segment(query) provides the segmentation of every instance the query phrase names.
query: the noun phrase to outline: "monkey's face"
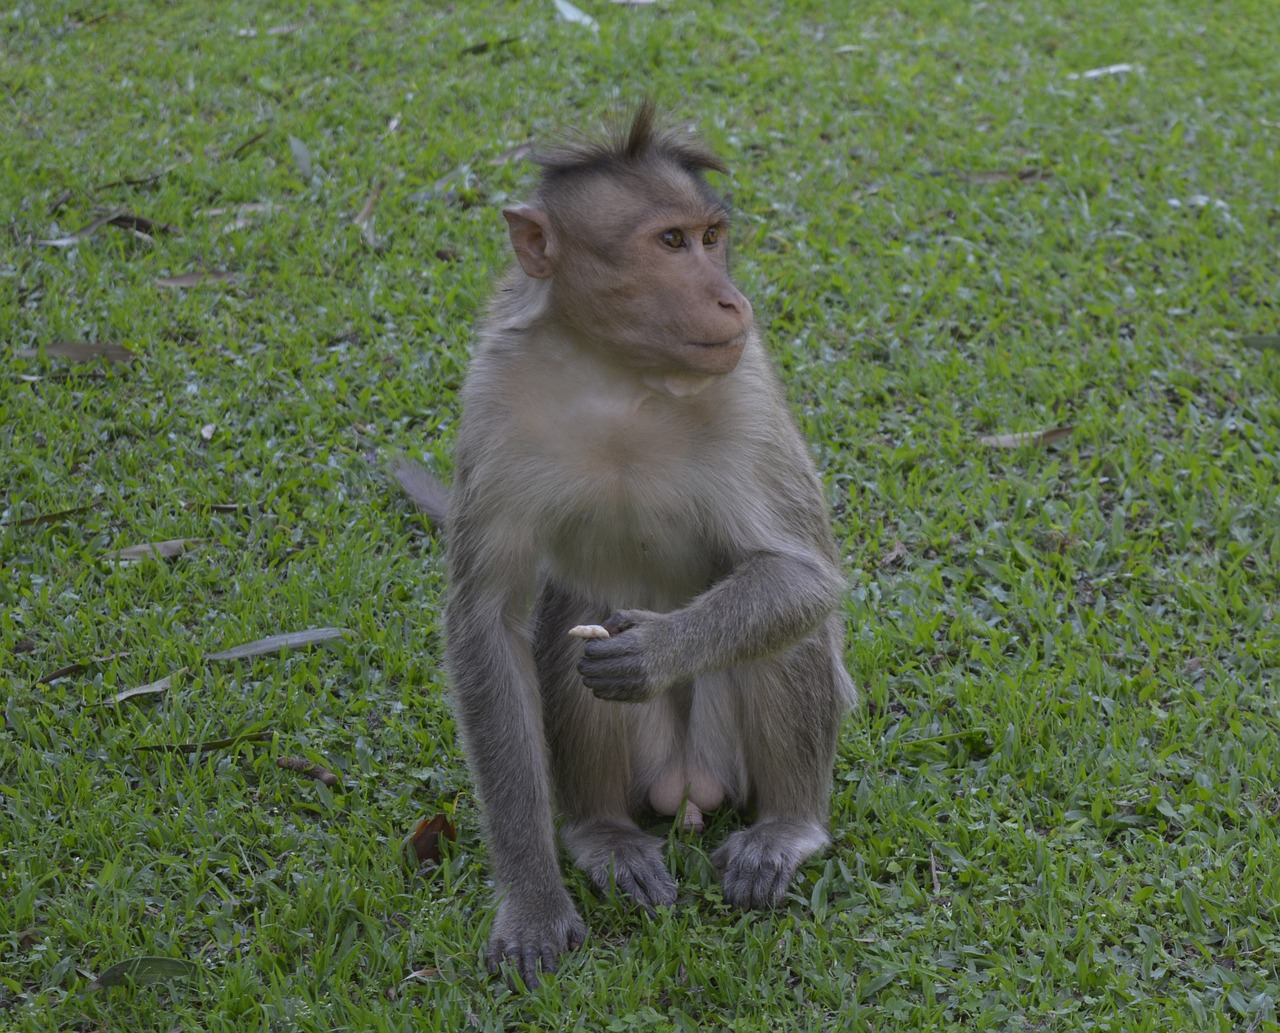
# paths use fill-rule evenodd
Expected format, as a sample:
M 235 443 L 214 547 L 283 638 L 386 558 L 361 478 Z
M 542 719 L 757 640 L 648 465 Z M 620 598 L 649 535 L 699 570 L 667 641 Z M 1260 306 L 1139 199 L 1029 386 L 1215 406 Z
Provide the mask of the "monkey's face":
M 593 184 L 587 204 L 580 204 L 569 219 L 556 218 L 553 233 L 558 254 L 552 274 L 554 314 L 609 360 L 646 372 L 716 376 L 730 374 L 738 364 L 753 323 L 752 305 L 733 283 L 728 270 L 728 209 L 687 173 L 675 173 L 644 184 L 609 182 Z

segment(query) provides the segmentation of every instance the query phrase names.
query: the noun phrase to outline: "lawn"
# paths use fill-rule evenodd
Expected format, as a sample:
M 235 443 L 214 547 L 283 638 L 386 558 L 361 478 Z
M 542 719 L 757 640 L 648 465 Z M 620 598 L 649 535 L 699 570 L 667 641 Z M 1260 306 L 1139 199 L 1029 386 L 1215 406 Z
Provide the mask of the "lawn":
M 1274 700 L 1280 668 L 1280 21 L 1273 0 L 907 0 L 608 3 L 517 3 L 12 0 L 0 14 L 0 789 L 0 1030 L 343 1030 L 1280 1030 L 1280 720 Z M 667 829 L 679 906 L 648 919 L 566 871 L 591 936 L 535 994 L 514 994 L 484 970 L 490 894 L 480 812 L 458 743 L 441 666 L 442 547 L 383 473 L 388 457 L 408 450 L 446 475 L 472 326 L 509 252 L 500 210 L 533 184 L 526 143 L 582 126 L 646 93 L 699 130 L 730 164 L 736 276 L 755 308 L 823 477 L 847 570 L 848 662 L 864 697 L 843 733 L 831 804 L 833 848 L 804 867 L 783 909 L 743 916 L 723 904 L 708 853 L 741 819 L 718 814 L 703 835 Z M 440 813 L 458 830 L 437 861 L 411 859 L 404 843 L 419 821 Z M 327 639 L 218 660 L 219 651 L 307 629 L 344 629 Z M 277 762 L 331 771 L 332 786 Z

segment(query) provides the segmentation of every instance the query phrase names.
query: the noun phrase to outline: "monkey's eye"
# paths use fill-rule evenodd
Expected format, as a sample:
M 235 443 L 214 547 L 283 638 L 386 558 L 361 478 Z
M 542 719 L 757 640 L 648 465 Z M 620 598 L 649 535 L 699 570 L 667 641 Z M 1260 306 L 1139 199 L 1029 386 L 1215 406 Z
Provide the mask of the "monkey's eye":
M 682 230 L 673 228 L 663 232 L 660 237 L 661 242 L 666 246 L 674 250 L 682 248 L 686 245 L 686 239 Z
M 702 244 L 706 247 L 711 247 L 716 245 L 719 241 L 721 230 L 720 226 L 714 225 L 707 228 L 704 232 L 702 239 Z

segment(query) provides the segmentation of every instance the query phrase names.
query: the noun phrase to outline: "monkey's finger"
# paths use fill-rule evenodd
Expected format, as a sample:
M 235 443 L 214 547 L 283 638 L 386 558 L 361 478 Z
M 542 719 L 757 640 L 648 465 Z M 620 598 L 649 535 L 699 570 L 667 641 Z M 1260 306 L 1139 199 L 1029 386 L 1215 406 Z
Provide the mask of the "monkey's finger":
M 614 636 L 635 626 L 636 622 L 626 611 L 620 611 L 612 614 L 602 622 L 602 626 L 610 636 Z

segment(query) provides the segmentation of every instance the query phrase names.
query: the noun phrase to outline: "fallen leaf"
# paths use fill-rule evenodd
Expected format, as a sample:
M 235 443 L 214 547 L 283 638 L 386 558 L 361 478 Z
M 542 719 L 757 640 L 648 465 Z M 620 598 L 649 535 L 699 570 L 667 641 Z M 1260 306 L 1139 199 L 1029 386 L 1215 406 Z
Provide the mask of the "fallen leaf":
M 313 163 L 311 154 L 305 143 L 296 137 L 289 135 L 288 140 L 293 159 L 298 172 L 302 179 L 309 183 L 313 175 Z
M 217 424 L 210 423 L 203 426 L 200 431 L 201 438 L 205 441 L 211 441 L 217 429 Z
M 236 36 L 243 38 L 256 38 L 260 36 L 280 36 L 293 33 L 305 27 L 305 23 L 293 23 L 269 28 L 262 32 L 255 28 L 244 28 L 237 31 Z
M 978 439 L 981 444 L 1001 448 L 1018 448 L 1026 446 L 1047 446 L 1068 437 L 1074 430 L 1073 425 L 1050 429 L 1008 434 L 984 436 Z
M 182 503 L 182 510 L 187 511 L 198 509 L 216 513 L 232 513 L 255 507 L 263 508 L 266 500 L 262 502 L 234 503 L 208 503 L 201 501 L 187 501 Z
M 249 203 L 227 207 L 219 207 L 197 210 L 195 214 L 201 217 L 211 218 L 224 216 L 230 214 L 240 215 L 256 213 L 270 213 L 275 206 L 271 202 L 259 203 Z
M 25 518 L 11 523 L 17 526 L 27 526 L 58 522 L 68 517 L 90 511 L 97 507 L 95 503 Z
M 192 978 L 201 974 L 206 970 L 192 962 L 176 958 L 142 956 L 118 963 L 101 972 L 89 985 L 88 989 L 92 991 L 117 985 L 139 985 L 170 980 Z
M 439 260 L 445 262 L 455 262 L 459 260 L 461 256 L 455 249 L 447 248 L 437 248 L 434 253 L 435 257 Z
M 442 837 L 450 841 L 456 840 L 456 829 L 442 812 L 429 819 L 424 818 L 419 821 L 408 838 L 408 843 L 413 849 L 419 864 L 430 862 L 439 862 L 441 857 L 439 844 Z
M 1088 80 L 1134 72 L 1140 73 L 1144 70 L 1141 66 L 1128 63 L 1119 63 L 1092 69 L 1079 73 L 1069 73 L 1067 77 L 1070 80 Z
M 311 761 L 304 757 L 282 757 L 277 759 L 276 763 L 278 767 L 298 773 L 317 780 L 330 787 L 337 785 L 339 780 L 337 776 L 324 767 Z
M 352 225 L 358 227 L 362 226 L 369 220 L 384 189 L 384 184 L 380 181 L 374 185 L 372 190 L 366 198 L 361 208 L 352 221 Z
M 427 967 L 412 972 L 401 981 L 406 982 L 412 980 L 426 980 L 436 978 L 439 974 L 439 968 Z
M 101 228 L 111 222 L 118 217 L 127 213 L 127 208 L 118 208 L 96 218 L 84 227 L 68 235 L 62 237 L 49 239 L 38 239 L 36 243 L 48 246 L 61 248 L 73 246 L 95 233 Z
M 169 559 L 178 557 L 191 545 L 204 543 L 207 539 L 185 538 L 139 544 L 110 551 L 104 554 L 104 558 L 112 561 L 128 563 L 140 561 L 148 558 Z
M 143 216 L 131 212 L 125 211 L 110 220 L 112 225 L 149 234 L 158 232 L 173 235 L 179 234 L 178 228 L 170 224 L 160 223 Z
M 43 930 L 38 927 L 31 927 L 26 929 L 21 930 L 15 934 L 18 944 L 21 949 L 28 949 L 38 943 Z
M 1280 350 L 1280 335 L 1245 335 L 1240 338 L 1240 343 L 1247 347 L 1262 350 Z
M 13 647 L 13 653 L 16 655 L 34 651 L 37 647 L 37 643 L 31 639 L 24 638 L 16 641 Z
M 126 650 L 101 657 L 91 658 L 87 661 L 80 661 L 64 666 L 37 679 L 37 684 L 47 684 L 59 679 L 81 673 L 90 666 L 103 664 L 115 659 L 121 659 L 130 656 Z
M 490 159 L 490 164 L 495 166 L 522 159 L 534 151 L 535 146 L 531 140 L 511 148 Z
M 512 36 L 493 41 L 484 41 L 464 48 L 459 52 L 463 55 L 478 55 L 513 44 L 519 41 L 523 37 L 517 36 Z
M 164 167 L 158 171 L 141 177 L 133 178 L 126 177 L 100 185 L 97 189 L 102 190 L 122 185 L 135 186 L 146 185 L 156 181 L 171 172 L 191 162 L 192 158 L 186 157 Z
M 899 540 L 895 539 L 889 551 L 879 559 L 879 565 L 882 569 L 897 566 L 904 561 L 908 554 L 907 547 Z
M 260 141 L 267 135 L 268 129 L 263 129 L 247 139 L 231 151 L 228 157 L 231 159 L 236 159 L 244 152 Z
M 593 32 L 598 31 L 598 24 L 595 19 L 567 0 L 553 0 L 555 8 L 562 19 L 571 23 L 579 24 L 591 29 Z
M 271 731 L 256 731 L 219 739 L 201 742 L 177 744 L 157 744 L 138 747 L 139 752 L 177 752 L 187 754 L 222 749 L 244 742 L 258 742 L 272 739 L 276 734 Z
M 94 706 L 118 705 L 125 702 L 146 700 L 151 697 L 163 696 L 170 688 L 172 680 L 188 672 L 189 668 L 183 667 L 162 678 L 147 684 L 122 691 L 106 699 L 89 705 Z
M 100 357 L 112 362 L 128 363 L 134 360 L 135 354 L 124 347 L 111 342 L 56 342 L 45 345 L 44 350 L 45 357 L 56 358 L 63 358 L 74 361 L 89 361 Z M 39 349 L 23 349 L 17 353 L 20 358 L 37 358 L 41 355 Z
M 156 280 L 156 285 L 168 288 L 187 288 L 199 286 L 208 283 L 232 282 L 239 279 L 241 274 L 229 271 L 217 271 L 213 272 L 194 272 Z
M 260 639 L 207 655 L 206 660 L 233 660 L 309 647 L 339 640 L 344 640 L 354 633 L 349 629 L 334 627 L 327 627 L 299 632 L 279 634 Z

